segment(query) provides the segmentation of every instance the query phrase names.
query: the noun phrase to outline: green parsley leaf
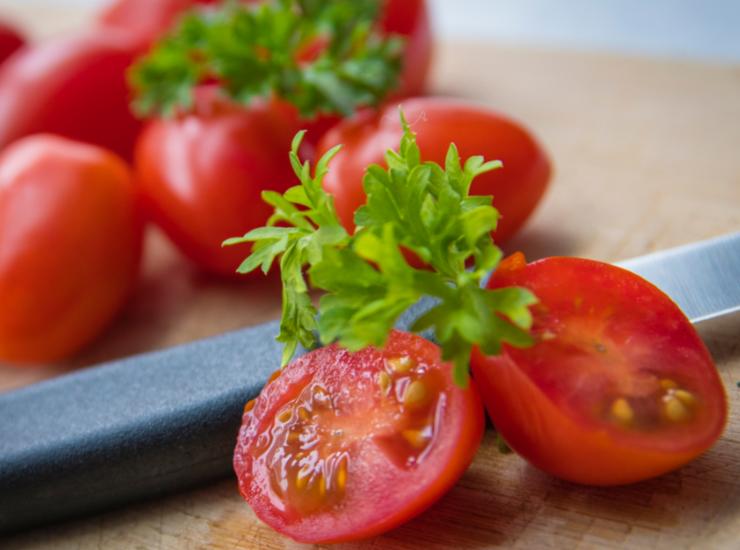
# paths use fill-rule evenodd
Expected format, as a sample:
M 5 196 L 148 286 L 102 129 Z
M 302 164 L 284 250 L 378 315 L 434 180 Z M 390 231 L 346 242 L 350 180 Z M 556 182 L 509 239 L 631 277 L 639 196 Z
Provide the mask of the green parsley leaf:
M 490 238 L 499 217 L 490 197 L 468 195 L 474 178 L 502 166 L 498 161 L 486 162 L 480 157 L 471 157 L 463 163 L 454 144 L 449 147 L 444 167 L 423 161 L 413 133 L 401 114 L 404 132 L 398 152 L 388 151 L 385 159 L 388 167 L 368 166 L 364 180 L 367 203 L 355 213 L 356 231 L 351 236 L 341 227 L 331 196 L 323 190 L 322 181 L 338 148 L 327 153 L 318 163 L 312 175 L 310 165 L 299 161 L 298 151 L 304 133 L 297 135 L 289 158 L 300 183 L 282 195 L 270 191 L 262 195 L 276 209 L 267 226 L 225 243 L 255 242 L 252 253 L 241 266 L 240 271 L 265 270 L 279 257 L 283 283 L 283 315 L 279 340 L 286 344 L 283 362 L 289 362 L 299 343 L 307 348 L 316 344 L 316 331 L 322 344 L 336 341 L 352 351 L 371 345 L 382 346 L 399 317 L 425 296 L 433 297 L 437 304 L 417 318 L 411 330 L 418 332 L 432 330 L 446 360 L 453 361 L 455 382 L 464 386 L 468 379 L 468 365 L 473 346 L 478 346 L 487 354 L 499 354 L 503 343 L 520 348 L 532 345 L 530 308 L 537 300 L 527 289 L 513 287 L 490 290 L 480 287 L 485 276 L 497 267 L 503 254 Z M 304 273 L 308 274 L 311 286 L 324 291 L 317 312 L 309 297 Z M 408 260 L 411 253 L 425 262 L 427 269 L 417 268 Z
M 404 43 L 399 36 L 381 36 L 376 24 L 382 4 L 380 0 L 274 0 L 256 5 L 228 2 L 216 9 L 191 12 L 183 16 L 172 32 L 157 43 L 151 52 L 135 64 L 129 72 L 129 82 L 135 94 L 133 108 L 139 116 L 168 115 L 191 108 L 194 102 L 193 89 L 204 82 L 218 82 L 224 95 L 239 103 L 248 104 L 257 98 L 276 96 L 295 105 L 303 116 L 309 117 L 321 113 L 351 114 L 360 106 L 377 105 L 398 83 Z

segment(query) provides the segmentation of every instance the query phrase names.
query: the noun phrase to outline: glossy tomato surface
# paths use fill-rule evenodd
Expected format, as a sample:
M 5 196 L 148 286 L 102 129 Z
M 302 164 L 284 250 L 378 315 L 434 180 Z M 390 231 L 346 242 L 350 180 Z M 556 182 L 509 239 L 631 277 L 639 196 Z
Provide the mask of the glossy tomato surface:
M 135 57 L 136 51 L 131 41 L 125 36 L 110 31 L 105 33 L 93 33 L 45 42 L 25 48 L 6 62 L 0 71 L 0 149 L 20 138 L 35 133 L 51 133 L 108 148 L 126 158 L 130 158 L 134 141 L 141 126 L 129 110 L 129 93 L 125 78 L 125 71 Z
M 253 228 L 264 225 L 273 209 L 261 200 L 261 191 L 269 189 L 282 192 L 297 182 L 288 159 L 292 138 L 299 128 L 292 117 L 284 118 L 279 110 L 268 104 L 258 103 L 247 109 L 219 101 L 209 89 L 199 95 L 195 112 L 175 118 L 154 120 L 146 127 L 137 144 L 135 159 L 136 175 L 148 209 L 154 221 L 163 228 L 180 250 L 204 270 L 218 275 L 232 275 L 249 252 L 249 246 L 222 247 L 222 242 L 229 237 L 240 236 Z
M 423 160 L 433 161 L 443 166 L 450 143 L 456 143 L 462 159 L 481 154 L 488 160 L 502 160 L 505 167 L 474 179 L 471 194 L 494 195 L 494 205 L 502 215 L 494 237 L 497 241 L 504 241 L 510 237 L 523 225 L 542 197 L 550 177 L 550 163 L 543 149 L 528 131 L 513 121 L 482 106 L 451 99 L 430 97 L 409 99 L 400 104 L 412 130 L 416 133 Z M 335 126 L 320 142 L 317 153 L 322 154 L 337 144 L 343 144 L 343 148 L 332 162 L 330 172 L 324 180 L 324 187 L 333 195 L 342 222 L 349 231 L 353 229 L 354 212 L 366 201 L 362 181 L 366 167 L 373 163 L 385 165 L 384 156 L 387 150 L 397 148 L 402 132 L 397 105 L 391 105 L 377 113 L 364 112 Z
M 382 351 L 371 347 L 353 354 L 334 345 L 311 352 L 292 363 L 267 384 L 257 399 L 246 406 L 234 456 L 234 465 L 242 494 L 259 518 L 284 535 L 303 542 L 334 542 L 366 538 L 394 528 L 428 508 L 453 485 L 469 465 L 482 437 L 483 415 L 478 393 L 472 384 L 463 390 L 452 383 L 451 364 L 441 363 L 439 347 L 418 336 L 394 331 Z
M 128 168 L 118 157 L 100 148 L 49 135 L 37 135 L 22 140 L 8 147 L 0 157 L 0 305 L 0 361 L 19 362 L 53 361 L 73 354 L 99 334 L 120 309 L 132 288 L 138 269 L 141 245 L 141 226 L 136 207 L 135 191 Z
M 9 56 L 22 47 L 25 42 L 22 36 L 15 28 L 4 22 L 0 22 L 0 63 L 4 62 Z
M 474 352 L 472 369 L 491 419 L 511 447 L 537 467 L 559 477 L 584 484 L 609 485 L 629 483 L 656 476 L 683 465 L 709 448 L 722 432 L 727 413 L 725 393 L 711 357 L 690 322 L 665 294 L 633 273 L 605 263 L 575 258 L 549 258 L 527 265 L 521 253 L 506 260 L 488 283 L 491 288 L 514 285 L 530 288 L 541 302 L 533 308 L 536 345 L 527 349 L 504 348 L 502 355 L 488 358 Z

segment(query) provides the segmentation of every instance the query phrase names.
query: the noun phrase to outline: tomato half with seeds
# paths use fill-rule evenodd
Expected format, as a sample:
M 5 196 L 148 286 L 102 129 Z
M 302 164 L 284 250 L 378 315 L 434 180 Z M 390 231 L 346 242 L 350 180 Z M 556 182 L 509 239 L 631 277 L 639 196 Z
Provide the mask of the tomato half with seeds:
M 584 484 L 613 485 L 640 481 L 678 468 L 708 449 L 721 434 L 726 421 L 727 411 L 725 392 L 709 352 L 684 314 L 663 292 L 635 274 L 615 266 L 591 260 L 571 258 L 550 258 L 527 264 L 522 254 L 516 254 L 503 263 L 488 283 L 491 289 L 513 285 L 530 288 L 541 301 L 533 309 L 536 346 L 522 350 L 505 346 L 502 355 L 488 358 L 475 351 L 471 367 L 491 419 L 512 448 L 534 465 L 561 478 Z
M 471 383 L 465 390 L 453 384 L 450 364 L 441 362 L 439 347 L 418 336 L 394 330 L 383 350 L 368 348 L 353 354 L 334 345 L 311 352 L 290 364 L 264 388 L 259 397 L 246 406 L 233 461 L 242 494 L 259 518 L 284 535 L 302 542 L 337 542 L 371 537 L 397 526 L 428 508 L 455 483 L 469 465 L 482 437 L 483 411 L 476 389 Z

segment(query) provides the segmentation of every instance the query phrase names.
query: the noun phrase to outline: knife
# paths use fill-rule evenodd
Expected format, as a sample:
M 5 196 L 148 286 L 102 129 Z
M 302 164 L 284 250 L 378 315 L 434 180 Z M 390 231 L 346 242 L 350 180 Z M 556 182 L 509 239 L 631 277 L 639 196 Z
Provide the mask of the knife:
M 280 361 L 281 349 L 274 339 L 280 325 L 272 322 L 164 350 L 142 354 L 73 373 L 0 395 L 0 533 L 87 514 L 148 497 L 155 497 L 230 475 L 232 454 L 244 403 L 257 395 Z M 740 232 L 733 234 L 644 256 L 616 264 L 638 273 L 664 290 L 698 326 L 729 316 L 736 322 L 740 311 Z M 423 300 L 400 319 L 399 328 L 405 328 L 431 303 Z

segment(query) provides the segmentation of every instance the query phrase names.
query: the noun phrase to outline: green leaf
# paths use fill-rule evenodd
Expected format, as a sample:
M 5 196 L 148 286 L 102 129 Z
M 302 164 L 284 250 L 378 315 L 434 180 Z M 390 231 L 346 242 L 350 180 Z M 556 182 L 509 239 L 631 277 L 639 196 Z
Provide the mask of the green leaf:
M 259 98 L 279 97 L 295 105 L 303 116 L 309 117 L 321 113 L 350 114 L 360 107 L 379 104 L 398 84 L 404 45 L 401 37 L 382 34 L 378 23 L 382 0 L 274 0 L 258 4 L 227 2 L 216 8 L 192 11 L 183 17 L 174 29 L 157 43 L 150 52 L 130 69 L 128 79 L 135 96 L 134 111 L 141 116 L 169 115 L 190 109 L 193 104 L 193 89 L 204 82 L 217 83 L 226 96 L 239 103 L 248 104 Z M 324 45 L 311 54 L 316 44 Z
M 443 359 L 453 362 L 453 379 L 460 385 L 467 384 L 470 353 L 475 345 L 488 354 L 498 354 L 504 345 L 524 347 L 532 344 L 530 307 L 537 301 L 529 290 L 514 287 L 489 290 L 480 287 L 484 277 L 500 263 L 502 253 L 490 237 L 499 219 L 490 197 L 469 197 L 470 186 L 477 175 L 501 166 L 477 156 L 463 162 L 454 144 L 449 147 L 444 167 L 423 160 L 410 127 L 402 117 L 404 131 L 398 152 L 389 151 L 386 156 L 387 168 L 368 166 L 363 182 L 368 202 L 355 214 L 356 230 L 351 236 L 341 227 L 331 196 L 323 190 L 322 180 L 337 149 L 328 152 L 312 171 L 310 163 L 301 161 L 298 154 L 303 134 L 297 134 L 289 157 L 299 183 L 282 194 L 267 192 L 262 195 L 276 210 L 266 228 L 257 229 L 226 243 L 254 242 L 254 248 L 241 269 L 268 269 L 278 255 L 280 260 L 284 304 L 279 340 L 285 343 L 284 362 L 290 359 L 299 345 L 310 347 L 316 344 L 316 330 L 321 343 L 337 342 L 353 351 L 369 345 L 382 346 L 399 317 L 423 296 L 433 297 L 437 303 L 413 322 L 412 331 L 432 331 L 442 350 Z M 310 298 L 304 272 L 313 288 L 324 291 L 317 312 Z M 419 268 L 419 257 L 427 264 Z

